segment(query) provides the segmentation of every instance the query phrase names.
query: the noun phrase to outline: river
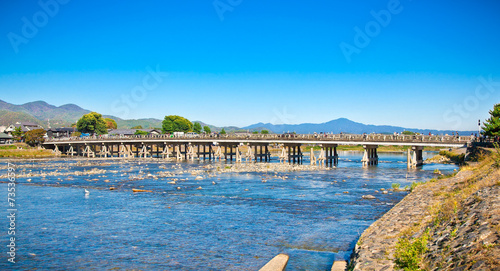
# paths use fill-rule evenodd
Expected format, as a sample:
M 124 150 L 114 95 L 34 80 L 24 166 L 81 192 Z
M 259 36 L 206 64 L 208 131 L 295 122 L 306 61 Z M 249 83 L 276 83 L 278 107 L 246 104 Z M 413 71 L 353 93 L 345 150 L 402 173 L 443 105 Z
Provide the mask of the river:
M 382 189 L 390 189 L 393 183 L 399 183 L 401 187 L 432 178 L 434 169 L 439 169 L 444 173 L 450 173 L 458 167 L 451 165 L 429 164 L 415 170 L 406 170 L 406 153 L 379 153 L 379 165 L 363 169 L 361 163 L 362 153 L 341 151 L 338 168 L 328 170 L 285 172 L 206 173 L 207 166 L 226 167 L 226 162 L 168 162 L 153 160 L 110 161 L 81 159 L 13 160 L 18 177 L 30 172 L 35 176 L 18 178 L 15 192 L 16 214 L 16 263 L 7 262 L 8 229 L 7 178 L 0 185 L 0 195 L 4 214 L 0 228 L 1 244 L 0 269 L 77 270 L 131 269 L 150 270 L 257 270 L 278 253 L 286 253 L 291 256 L 286 270 L 329 270 L 334 260 L 348 259 L 359 236 L 366 228 L 404 197 L 408 192 L 394 192 L 382 193 Z M 92 169 L 97 173 L 77 176 L 65 174 L 76 171 L 85 172 Z M 7 160 L 0 160 L 0 175 L 7 173 Z M 152 190 L 144 193 L 133 193 L 131 188 Z M 363 200 L 362 195 L 374 195 L 374 200 Z M 424 151 L 424 159 L 435 154 Z M 56 172 L 53 176 L 39 176 Z

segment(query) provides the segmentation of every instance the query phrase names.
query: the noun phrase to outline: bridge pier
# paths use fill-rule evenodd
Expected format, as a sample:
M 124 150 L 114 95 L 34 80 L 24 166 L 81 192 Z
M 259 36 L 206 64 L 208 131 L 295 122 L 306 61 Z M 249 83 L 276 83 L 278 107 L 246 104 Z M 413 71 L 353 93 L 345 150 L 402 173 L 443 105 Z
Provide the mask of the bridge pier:
M 338 163 L 338 155 L 337 150 L 338 144 L 323 144 L 323 145 L 325 149 L 325 165 L 326 167 L 329 163 L 330 165 L 331 166 L 336 166 Z
M 289 144 L 284 144 L 284 145 L 288 152 L 288 155 L 285 156 L 288 158 L 288 162 L 291 163 L 296 164 L 294 163 L 302 164 L 303 156 L 303 155 L 300 148 L 301 144 L 299 143 L 292 144 L 288 143 Z
M 377 165 L 378 163 L 377 145 L 363 145 L 364 149 L 364 155 L 361 161 L 364 167 L 372 165 Z
M 150 155 L 151 155 L 152 158 L 152 156 L 147 147 L 148 146 L 143 143 L 141 149 L 138 153 L 138 157 L 145 158 L 149 157 L 147 156 Z M 137 152 L 139 149 L 140 148 L 137 148 Z
M 255 161 L 260 160 L 260 162 L 265 161 L 265 162 L 270 161 L 271 154 L 270 154 L 268 146 L 270 145 L 267 143 L 253 143 L 248 145 L 248 148 L 253 148 L 253 154 Z
M 207 155 L 209 160 L 212 160 L 212 156 L 213 152 L 212 145 L 210 144 L 198 144 L 198 157 L 200 157 L 200 160 L 202 155 L 204 160 L 205 160 Z M 202 150 L 200 152 L 200 145 L 203 148 L 201 148 Z
M 108 149 L 106 145 L 103 142 L 100 148 L 100 150 L 98 154 L 102 159 L 103 155 L 106 159 L 107 158 L 109 154 L 110 157 L 112 157 L 111 153 Z M 97 152 L 97 149 L 96 150 Z
M 410 168 L 415 168 L 419 166 L 423 165 L 423 147 L 421 146 L 412 146 L 410 150 L 410 148 L 408 149 L 407 158 L 407 167 Z
M 75 156 L 73 155 L 77 152 L 75 152 L 73 146 L 71 145 L 69 145 L 69 148 L 67 152 L 66 150 L 67 155 L 71 154 L 69 155 L 73 156 Z
M 219 146 L 222 148 L 223 146 L 224 150 L 223 156 L 226 161 L 228 160 L 231 161 L 233 160 L 233 156 L 236 156 L 236 153 L 234 149 L 233 151 L 233 147 L 235 148 L 238 146 L 234 143 L 223 143 Z

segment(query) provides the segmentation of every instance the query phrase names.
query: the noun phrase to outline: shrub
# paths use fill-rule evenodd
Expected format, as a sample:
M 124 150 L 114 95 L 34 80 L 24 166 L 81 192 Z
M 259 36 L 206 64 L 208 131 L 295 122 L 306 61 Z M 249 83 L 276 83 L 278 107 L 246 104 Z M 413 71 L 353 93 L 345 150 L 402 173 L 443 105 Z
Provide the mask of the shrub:
M 404 236 L 398 239 L 396 246 L 395 257 L 395 262 L 397 267 L 408 271 L 421 270 L 420 265 L 423 258 L 424 254 L 427 250 L 428 232 L 425 232 L 421 237 L 417 238 L 412 238 L 409 236 Z
M 410 187 L 410 192 L 413 192 L 416 187 L 424 183 L 425 182 L 412 182 L 411 186 Z
M 400 184 L 398 183 L 392 183 L 392 185 L 391 185 L 394 190 L 398 190 L 400 188 Z

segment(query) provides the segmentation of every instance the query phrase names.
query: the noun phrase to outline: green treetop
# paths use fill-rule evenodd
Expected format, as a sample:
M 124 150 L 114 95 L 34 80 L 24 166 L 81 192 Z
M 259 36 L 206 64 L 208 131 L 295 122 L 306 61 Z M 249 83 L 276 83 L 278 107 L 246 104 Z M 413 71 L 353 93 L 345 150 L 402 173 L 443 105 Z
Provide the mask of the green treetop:
M 209 126 L 204 126 L 203 129 L 205 133 L 210 134 L 211 132 L 211 130 Z
M 14 138 L 14 140 L 19 141 L 24 137 L 24 134 L 21 127 L 19 126 L 20 127 L 16 127 L 12 133 L 12 134 Z
M 101 114 L 95 112 L 91 112 L 82 116 L 77 122 L 77 128 L 79 132 L 93 134 L 95 133 L 99 135 L 108 133 L 107 132 L 107 126 L 105 120 L 103 119 Z
M 193 130 L 193 125 L 190 121 L 183 117 L 175 115 L 168 115 L 170 116 L 165 116 L 164 120 L 162 122 L 162 129 L 163 133 L 184 132 L 189 132 Z
M 484 131 L 483 132 L 484 135 L 489 136 L 500 136 L 500 104 L 495 104 L 493 110 L 489 110 L 490 116 L 490 118 L 483 122 L 484 126 L 482 127 Z
M 193 131 L 197 133 L 201 133 L 202 127 L 200 123 L 199 122 L 195 122 L 193 127 Z

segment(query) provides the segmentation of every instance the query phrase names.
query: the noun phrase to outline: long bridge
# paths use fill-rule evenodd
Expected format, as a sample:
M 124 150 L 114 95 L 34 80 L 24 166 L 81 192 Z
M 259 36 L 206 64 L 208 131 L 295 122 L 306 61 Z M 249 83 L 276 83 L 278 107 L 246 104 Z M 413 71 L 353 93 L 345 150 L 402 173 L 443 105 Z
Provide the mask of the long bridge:
M 310 156 L 312 164 L 337 165 L 338 161 L 337 146 L 342 145 L 364 145 L 364 154 L 362 160 L 363 166 L 378 165 L 377 146 L 409 146 L 407 164 L 409 168 L 414 168 L 423 164 L 422 152 L 424 147 L 460 148 L 465 146 L 473 139 L 469 136 L 399 135 L 365 134 L 361 135 L 354 134 L 324 134 L 314 135 L 310 134 L 302 135 L 287 134 L 283 135 L 270 134 L 266 135 L 202 135 L 175 137 L 171 135 L 161 134 L 163 135 L 131 136 L 100 136 L 48 139 L 43 143 L 44 147 L 51 149 L 58 155 L 65 154 L 69 156 L 131 158 L 136 157 L 149 158 L 147 157 L 167 158 L 174 157 L 178 160 L 210 159 L 234 161 L 241 162 L 243 158 L 249 161 L 267 161 L 271 160 L 270 146 L 277 146 L 281 148 L 279 156 L 280 162 L 301 163 L 304 155 L 301 150 L 301 145 L 318 146 L 322 148 L 317 158 L 311 149 Z M 245 154 L 241 151 L 246 149 Z

